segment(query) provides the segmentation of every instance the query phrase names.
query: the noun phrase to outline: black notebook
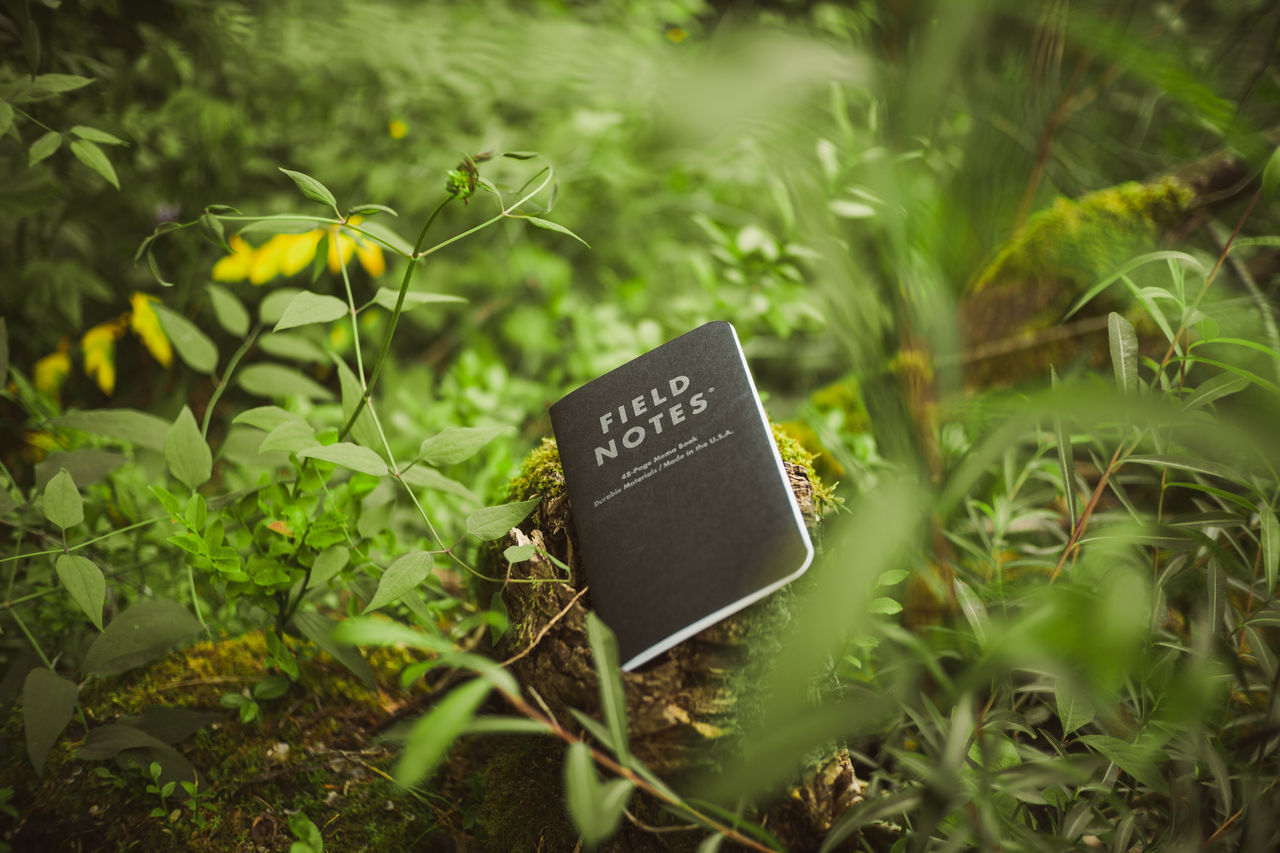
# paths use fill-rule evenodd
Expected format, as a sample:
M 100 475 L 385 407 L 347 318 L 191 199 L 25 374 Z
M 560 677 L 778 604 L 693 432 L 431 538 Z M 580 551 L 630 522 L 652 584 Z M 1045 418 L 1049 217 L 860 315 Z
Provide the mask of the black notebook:
M 726 322 L 711 322 L 678 337 L 566 395 L 550 409 L 593 608 L 617 636 L 623 669 L 632 669 L 802 575 L 814 552 L 733 326 Z

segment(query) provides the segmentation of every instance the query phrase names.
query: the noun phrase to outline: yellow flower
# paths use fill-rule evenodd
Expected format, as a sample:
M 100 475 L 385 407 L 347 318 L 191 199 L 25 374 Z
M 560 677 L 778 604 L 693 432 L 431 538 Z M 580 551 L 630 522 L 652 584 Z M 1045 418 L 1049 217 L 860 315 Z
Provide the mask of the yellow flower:
M 409 130 L 408 125 L 402 120 L 397 118 L 391 120 L 388 124 L 388 132 L 391 138 L 397 140 L 404 138 L 407 134 Z
M 327 259 L 330 272 L 336 274 L 340 272 L 341 268 L 349 263 L 353 254 L 357 255 L 361 265 L 370 276 L 377 277 L 382 275 L 386 268 L 385 259 L 380 246 L 338 226 L 329 226 L 328 254 Z M 364 220 L 359 216 L 352 216 L 348 222 L 352 225 L 357 225 Z
M 247 277 L 253 257 L 254 249 L 240 235 L 232 235 L 228 242 L 234 253 L 218 260 L 213 267 L 212 276 L 213 280 L 223 282 L 230 282 L 241 281 Z
M 54 399 L 58 399 L 60 389 L 65 382 L 71 370 L 71 361 L 68 353 L 69 347 L 69 340 L 64 336 L 60 342 L 58 351 L 50 354 L 38 360 L 35 364 L 33 370 L 33 379 L 36 389 Z
M 99 324 L 85 333 L 81 340 L 81 346 L 84 357 L 84 367 L 86 374 L 95 379 L 100 389 L 108 396 L 113 394 L 116 376 L 116 369 L 114 361 L 115 343 L 124 333 L 126 326 L 124 317 Z
M 130 298 L 132 311 L 129 317 L 130 328 L 141 341 L 152 356 L 159 364 L 167 368 L 171 365 L 173 356 L 172 347 L 150 303 L 157 299 L 135 291 Z

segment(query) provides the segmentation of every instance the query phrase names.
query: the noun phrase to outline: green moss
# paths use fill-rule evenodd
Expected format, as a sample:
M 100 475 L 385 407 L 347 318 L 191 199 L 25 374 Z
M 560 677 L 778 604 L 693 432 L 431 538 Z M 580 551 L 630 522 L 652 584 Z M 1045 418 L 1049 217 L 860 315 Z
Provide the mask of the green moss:
M 1048 209 L 1035 214 L 1006 244 L 970 288 L 975 292 L 1000 282 L 1047 279 L 1071 282 L 1084 289 L 1100 276 L 1134 254 L 1150 247 L 1162 230 L 1177 224 L 1195 195 L 1190 188 L 1170 177 L 1154 183 L 1128 183 L 1087 194 L 1076 200 L 1060 198 Z
M 478 778 L 482 790 L 477 827 L 483 849 L 516 853 L 575 849 L 576 835 L 566 817 L 562 794 L 562 761 L 564 749 L 560 742 L 542 738 L 504 738 L 495 748 Z
M 564 491 L 565 483 L 557 447 L 553 438 L 545 437 L 524 459 L 517 474 L 506 486 L 504 500 L 509 501 L 527 500 L 536 496 L 546 499 L 554 498 Z M 835 505 L 834 487 L 823 483 L 814 468 L 815 454 L 807 449 L 789 426 L 771 423 L 774 438 L 783 460 L 804 467 L 813 487 L 815 508 L 820 516 Z M 538 521 L 536 512 L 533 520 Z
M 203 825 L 198 825 L 188 807 L 171 796 L 164 816 L 150 815 L 160 802 L 138 771 L 120 767 L 111 761 L 80 761 L 75 754 L 86 732 L 74 721 L 51 755 L 43 778 L 36 778 L 25 761 L 19 709 L 12 709 L 3 731 L 12 760 L 0 772 L 0 787 L 11 788 L 24 826 L 13 842 L 21 849 L 143 850 L 180 849 L 196 853 L 242 849 L 287 849 L 293 839 L 287 828 L 288 814 L 301 809 L 321 828 L 327 849 L 413 849 L 439 828 L 436 811 L 408 797 L 386 777 L 395 756 L 392 748 L 376 743 L 377 729 L 392 709 L 412 699 L 399 690 L 370 689 L 325 654 L 300 641 L 290 641 L 301 661 L 301 678 L 282 699 L 261 703 L 261 718 L 245 725 L 218 704 L 222 695 L 248 689 L 263 676 L 262 663 L 266 655 L 262 631 L 234 638 L 198 643 L 116 678 L 91 680 L 81 692 L 82 706 L 91 728 L 161 705 L 223 712 L 225 716 L 176 746 L 208 780 L 200 799 Z M 405 651 L 381 650 L 369 660 L 380 682 L 389 681 L 410 659 Z

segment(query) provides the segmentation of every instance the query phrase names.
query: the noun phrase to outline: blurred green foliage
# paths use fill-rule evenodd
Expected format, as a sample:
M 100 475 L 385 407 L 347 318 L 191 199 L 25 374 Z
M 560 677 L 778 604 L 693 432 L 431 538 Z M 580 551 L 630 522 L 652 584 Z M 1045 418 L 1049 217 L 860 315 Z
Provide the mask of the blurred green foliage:
M 788 420 L 850 503 L 830 533 L 803 625 L 785 653 L 767 747 L 708 789 L 731 804 L 784 784 L 811 751 L 844 740 L 869 784 L 862 804 L 834 823 L 826 847 L 890 836 L 904 847 L 1272 849 L 1276 840 L 1278 502 L 1277 198 L 1256 188 L 1280 123 L 1279 10 L 1267 0 L 1168 3 L 1040 2 L 656 2 L 289 0 L 282 2 L 6 0 L 0 7 L 0 569 L 6 696 L 20 691 L 37 734 L 25 743 L 40 766 L 75 708 L 76 682 L 197 633 L 270 627 L 258 686 L 223 703 L 252 713 L 290 687 L 306 637 L 364 676 L 363 659 L 327 629 L 375 604 L 419 629 L 397 636 L 480 676 L 430 712 L 457 735 L 488 691 L 513 687 L 457 646 L 504 621 L 468 580 L 479 545 L 445 536 L 469 529 L 548 430 L 545 407 L 569 389 L 710 318 L 735 323 L 773 417 Z M 609 834 L 633 785 L 656 797 L 654 781 L 604 782 L 575 746 L 573 819 L 592 841 Z M 403 247 L 430 220 L 433 244 L 483 224 L 540 175 L 538 163 L 480 155 L 537 150 L 556 180 L 522 212 L 551 219 L 585 241 L 510 215 L 415 262 Z M 473 455 L 428 459 L 422 439 L 491 427 Z M 1018 337 L 1061 330 L 1069 312 L 1096 324 L 1040 359 Z M 124 625 L 169 625 L 148 649 L 121 648 Z M 995 372 L 971 369 L 975 345 L 1000 353 Z M 971 387 L 978 377 L 1022 383 L 1010 393 Z M 404 312 L 393 309 L 410 264 L 417 271 Z M 299 819 L 296 846 L 317 845 L 317 827 Z M 379 384 L 355 416 L 372 364 Z M 714 836 L 729 825 L 691 817 Z

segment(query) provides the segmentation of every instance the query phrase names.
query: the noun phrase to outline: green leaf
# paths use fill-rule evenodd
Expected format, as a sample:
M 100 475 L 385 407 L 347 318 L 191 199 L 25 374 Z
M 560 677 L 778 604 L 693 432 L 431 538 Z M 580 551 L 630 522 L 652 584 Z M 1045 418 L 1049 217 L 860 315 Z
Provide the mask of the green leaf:
M 874 615 L 895 615 L 903 610 L 903 605 L 895 599 L 882 596 L 873 598 L 869 604 L 869 612 Z
M 349 420 L 359 403 L 363 395 L 361 384 L 344 360 L 332 353 L 332 360 L 338 372 L 341 395 L 342 410 L 344 422 Z M 367 405 L 361 412 L 350 432 L 350 436 L 357 443 L 369 448 L 382 447 L 381 436 Z
M 486 541 L 500 538 L 526 518 L 541 500 L 541 497 L 528 500 L 481 508 L 466 518 L 467 533 L 482 541 Z
M 1280 564 L 1280 525 L 1275 514 L 1270 507 L 1263 507 L 1260 512 L 1261 523 L 1260 538 L 1268 596 L 1274 595 L 1276 589 L 1278 568 Z
M 9 362 L 9 347 L 7 325 L 4 317 L 0 317 L 0 387 L 4 387 L 7 383 L 7 378 Z
M 39 775 L 43 776 L 44 766 L 52 747 L 71 720 L 78 697 L 78 689 L 75 683 L 57 675 L 49 669 L 38 667 L 27 673 L 23 686 L 23 722 L 28 755 L 33 766 Z
M 72 154 L 86 166 L 98 174 L 119 190 L 120 186 L 118 177 L 110 161 L 100 147 L 94 142 L 82 139 L 71 141 L 70 147 Z
M 55 153 L 62 144 L 62 136 L 54 131 L 49 131 L 38 138 L 28 149 L 28 168 L 32 167 Z
M 1096 715 L 1096 707 L 1088 694 L 1066 679 L 1060 678 L 1055 682 L 1055 701 L 1064 736 L 1093 721 Z
M 233 251 L 226 239 L 224 224 L 219 217 L 206 209 L 200 216 L 198 221 L 200 233 L 213 244 L 224 251 L 229 253 Z
M 251 692 L 254 699 L 260 701 L 270 701 L 284 696 L 289 690 L 291 682 L 288 678 L 276 675 L 266 677 L 254 684 Z
M 375 476 L 381 476 L 388 473 L 388 468 L 385 462 L 379 455 L 369 448 L 347 442 L 340 442 L 332 445 L 311 447 L 297 452 L 298 458 L 313 458 L 334 463 L 347 468 Z
M 82 665 L 83 671 L 88 674 L 115 675 L 156 658 L 173 646 L 203 630 L 200 624 L 181 604 L 167 599 L 142 600 L 116 616 L 90 646 Z
M 1251 384 L 1248 378 L 1228 373 L 1221 373 L 1208 380 L 1190 392 L 1184 401 L 1185 409 L 1192 410 L 1205 406 L 1217 399 L 1236 393 Z
M 260 321 L 265 325 L 273 324 L 279 321 L 287 307 L 302 290 L 290 287 L 284 287 L 273 290 L 264 297 L 258 307 Z
M 398 217 L 398 213 L 393 209 L 385 205 L 373 203 L 365 203 L 354 206 L 350 211 L 350 215 L 363 215 L 361 216 L 373 215 L 377 213 L 386 213 L 394 217 Z
M 1069 529 L 1074 529 L 1078 518 L 1077 497 L 1075 479 L 1074 449 L 1071 442 L 1070 433 L 1063 418 L 1055 416 L 1053 423 L 1056 446 L 1069 524 Z M 1056 387 L 1059 383 L 1056 371 L 1051 365 L 1051 386 Z
M 99 631 L 103 630 L 102 617 L 106 586 L 105 579 L 99 567 L 89 559 L 78 555 L 62 554 L 56 560 L 56 572 L 61 582 L 77 605 L 82 609 Z
M 71 133 L 85 140 L 98 143 L 113 145 L 128 145 L 126 141 L 114 135 L 96 128 L 82 125 L 76 125 L 71 128 Z
M 707 836 L 701 841 L 695 853 L 718 853 L 722 846 L 725 836 L 720 833 L 715 833 Z
M 1167 785 L 1155 761 L 1156 750 L 1143 745 L 1130 743 L 1111 736 L 1096 734 L 1080 736 L 1078 740 L 1091 747 L 1132 777 L 1154 791 L 1161 792 L 1167 791 Z
M 1121 280 L 1132 271 L 1149 263 L 1179 261 L 1203 275 L 1207 272 L 1199 259 L 1187 253 L 1169 250 L 1159 250 L 1133 258 L 1126 262 L 1089 288 L 1072 306 L 1061 319 L 1063 323 L 1114 282 Z
M 299 811 L 289 820 L 289 828 L 292 834 L 300 840 L 291 844 L 290 853 L 321 853 L 323 849 L 323 840 L 320 830 L 303 812 Z
M 237 424 L 245 424 L 269 432 L 288 422 L 303 422 L 301 416 L 277 406 L 269 405 L 249 409 L 234 417 L 232 423 Z
M 864 219 L 876 216 L 876 209 L 864 203 L 847 199 L 833 199 L 827 203 L 828 209 L 838 217 L 850 219 Z
M 829 830 L 818 853 L 829 853 L 840 848 L 840 843 L 858 829 L 876 822 L 906 814 L 920 807 L 924 792 L 921 786 L 909 786 L 879 797 L 869 797 L 854 805 L 842 814 Z
M 445 476 L 434 469 L 421 465 L 417 465 L 402 473 L 401 478 L 404 482 L 412 486 L 416 486 L 459 496 L 474 503 L 480 503 L 480 499 L 475 493 L 463 484 Z
M 315 323 L 327 323 L 337 320 L 348 313 L 348 306 L 344 301 L 333 296 L 316 294 L 306 290 L 297 294 L 284 310 L 273 330 L 277 331 Z
M 310 425 L 301 420 L 291 420 L 283 423 L 271 430 L 259 445 L 258 450 L 259 454 L 274 451 L 294 453 L 314 447 L 316 443 L 315 431 Z
M 1118 386 L 1126 393 L 1135 393 L 1138 387 L 1138 344 L 1135 330 L 1128 320 L 1115 311 L 1108 314 L 1108 334 L 1112 364 Z
M 419 457 L 430 465 L 456 464 L 473 456 L 481 449 L 499 435 L 513 431 L 510 426 L 498 427 L 452 427 L 424 440 L 419 449 Z
M 413 255 L 414 246 L 408 242 L 395 231 L 379 222 L 373 221 L 359 223 L 358 230 L 386 245 L 398 254 L 408 257 Z
M 1261 184 L 1264 195 L 1268 201 L 1274 204 L 1280 197 L 1280 148 L 1276 148 L 1271 154 L 1263 171 Z
M 248 333 L 250 325 L 250 316 L 243 303 L 226 288 L 218 284 L 210 283 L 205 286 L 205 291 L 209 298 L 217 321 L 222 328 L 230 334 L 236 337 L 243 337 Z
M 612 744 L 619 762 L 625 765 L 630 762 L 628 724 L 625 695 L 619 664 L 619 655 L 615 635 L 594 612 L 588 612 L 586 620 L 587 636 L 596 670 L 602 714 L 610 732 Z
M 582 238 L 566 227 L 554 222 L 533 216 L 519 216 L 515 218 L 522 219 L 539 228 L 559 233 L 570 237 L 588 248 L 591 246 Z
M 526 545 L 510 546 L 503 551 L 503 558 L 510 563 L 517 563 L 526 561 L 534 557 L 537 552 L 536 546 L 532 544 L 524 544 Z
M 87 410 L 69 413 L 53 419 L 52 423 L 58 427 L 74 429 L 130 443 L 137 446 L 159 451 L 163 450 L 165 436 L 170 426 L 169 422 L 153 414 L 132 409 L 122 408 L 116 409 Z
M 1156 467 L 1166 467 L 1219 477 L 1237 483 L 1243 483 L 1248 481 L 1240 472 L 1226 465 L 1208 460 L 1188 456 L 1164 454 L 1134 454 L 1124 458 L 1127 463 L 1147 464 Z
M 362 613 L 366 614 L 393 602 L 410 590 L 414 589 L 425 580 L 431 571 L 433 556 L 425 551 L 416 551 L 401 556 L 386 569 L 379 580 L 376 592 Z
M 574 708 L 568 708 L 569 712 L 580 725 L 601 744 L 610 750 L 616 752 L 612 734 L 606 726 L 597 720 Z
M 324 350 L 303 335 L 284 332 L 274 332 L 259 336 L 257 343 L 262 350 L 273 357 L 286 359 L 306 364 L 323 362 L 327 359 Z
M 146 258 L 149 269 L 157 283 L 164 287 L 172 287 L 174 283 L 164 278 L 160 270 L 154 255 L 152 251 L 146 251 Z
M 245 368 L 240 372 L 237 381 L 241 388 L 252 394 L 265 397 L 285 397 L 297 395 L 310 399 L 331 399 L 333 395 L 329 390 L 295 369 L 272 363 L 258 363 Z
M 465 303 L 467 299 L 447 294 L 412 292 L 406 292 L 403 305 L 405 310 L 427 304 L 434 303 Z M 388 310 L 394 310 L 397 303 L 399 290 L 394 288 L 385 287 L 379 288 L 372 301 Z
M 210 478 L 212 469 L 212 457 L 208 444 L 202 436 L 190 407 L 184 406 L 165 436 L 164 454 L 167 465 L 173 476 L 193 491 Z
M 25 94 L 27 100 L 35 100 L 58 94 L 76 90 L 94 82 L 94 78 L 68 74 L 51 73 L 37 76 Z
M 163 329 L 181 360 L 194 370 L 206 374 L 212 374 L 216 368 L 218 360 L 217 348 L 209 337 L 185 316 L 174 311 L 160 303 L 152 303 L 152 307 Z
M 7 101 L 0 99 L 0 137 L 4 136 L 13 125 L 14 112 L 12 107 Z
M 47 483 L 44 490 L 43 511 L 46 518 L 52 523 L 65 530 L 81 523 L 84 519 L 82 498 L 71 475 L 64 468 Z
M 959 603 L 980 647 L 986 648 L 989 622 L 985 606 L 980 599 L 965 582 L 957 577 L 954 582 L 954 588 Z
M 79 487 L 84 488 L 103 479 L 114 470 L 128 461 L 128 457 L 123 454 L 94 448 L 86 448 L 69 452 L 57 451 L 49 453 L 35 468 L 37 488 L 43 488 L 57 473 L 61 469 L 65 468 Z
M 314 610 L 295 613 L 292 623 L 302 634 L 357 676 L 370 689 L 377 689 L 373 673 L 367 661 L 358 648 L 351 644 L 338 640 L 334 635 L 338 622 Z
M 537 158 L 539 156 L 537 152 L 529 151 L 512 151 L 508 152 L 505 152 L 501 155 L 506 158 L 518 160 L 525 160 Z
M 415 785 L 430 776 L 443 760 L 448 749 L 466 728 L 492 689 L 492 684 L 484 679 L 474 679 L 454 689 L 429 712 L 414 723 L 408 735 L 403 752 L 396 764 L 394 775 L 397 782 L 407 787 Z
M 345 567 L 349 561 L 349 549 L 342 545 L 333 545 L 317 555 L 311 569 L 307 584 L 307 589 L 323 587 L 326 583 Z
M 443 637 L 424 633 L 404 625 L 370 617 L 358 617 L 345 620 L 334 629 L 332 637 L 337 641 L 358 645 L 401 645 L 428 650 L 437 653 L 441 664 L 470 670 L 485 678 L 494 686 L 514 696 L 520 695 L 519 684 L 510 673 L 492 660 L 481 655 L 459 652 L 451 641 Z
M 597 780 L 589 748 L 583 742 L 574 742 L 566 752 L 564 764 L 565 795 L 568 812 L 586 847 L 593 848 L 613 835 L 616 830 L 634 786 L 628 779 L 615 779 L 602 785 Z
M 463 733 L 467 735 L 542 735 L 549 734 L 553 731 L 547 723 L 522 717 L 490 715 L 473 718 L 468 724 Z
M 292 179 L 304 196 L 309 199 L 329 206 L 340 216 L 336 200 L 331 191 L 319 181 L 308 175 L 300 172 L 278 167 L 280 171 Z

